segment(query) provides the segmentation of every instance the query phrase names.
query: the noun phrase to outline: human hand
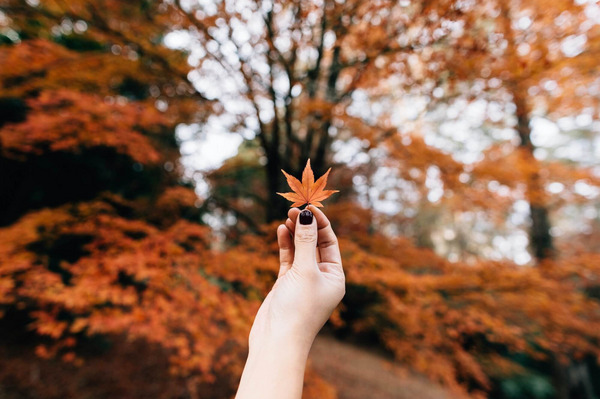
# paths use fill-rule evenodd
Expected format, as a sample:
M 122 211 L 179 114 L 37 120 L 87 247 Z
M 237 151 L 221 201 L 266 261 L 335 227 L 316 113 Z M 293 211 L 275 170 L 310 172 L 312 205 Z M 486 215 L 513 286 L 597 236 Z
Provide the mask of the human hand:
M 271 291 L 266 297 L 257 314 L 249 338 L 250 351 L 267 343 L 278 342 L 301 347 L 307 354 L 315 337 L 345 294 L 345 279 L 338 242 L 329 221 L 323 212 L 311 205 L 301 212 L 298 208 L 290 209 L 285 225 L 280 225 L 277 230 L 277 235 L 280 252 L 280 268 L 278 278 Z
M 280 267 L 278 279 L 260 307 L 250 333 L 248 357 L 237 392 L 236 399 L 301 399 L 304 371 L 309 351 L 315 337 L 345 293 L 345 279 L 337 239 L 326 216 L 313 205 L 302 211 L 294 207 L 289 211 L 286 223 L 278 227 L 277 234 L 280 251 Z

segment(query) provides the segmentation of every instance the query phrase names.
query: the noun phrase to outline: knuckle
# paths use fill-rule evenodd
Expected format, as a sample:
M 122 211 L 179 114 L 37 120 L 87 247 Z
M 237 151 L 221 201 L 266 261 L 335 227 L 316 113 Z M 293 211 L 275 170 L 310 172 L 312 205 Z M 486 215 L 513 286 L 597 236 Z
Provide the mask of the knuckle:
M 297 242 L 306 242 L 311 243 L 316 241 L 317 239 L 316 235 L 311 231 L 297 231 L 295 237 Z

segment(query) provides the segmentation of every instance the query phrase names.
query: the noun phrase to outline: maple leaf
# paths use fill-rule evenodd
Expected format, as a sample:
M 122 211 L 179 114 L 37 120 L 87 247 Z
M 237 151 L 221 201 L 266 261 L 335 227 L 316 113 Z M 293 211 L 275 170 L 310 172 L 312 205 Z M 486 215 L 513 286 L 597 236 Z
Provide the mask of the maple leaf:
M 293 192 L 287 193 L 277 193 L 293 203 L 290 207 L 295 207 L 307 204 L 311 204 L 318 207 L 323 207 L 320 201 L 324 200 L 339 190 L 324 190 L 327 183 L 328 175 L 331 169 L 330 167 L 326 173 L 315 182 L 314 174 L 310 165 L 310 159 L 308 159 L 307 163 L 302 175 L 302 182 L 282 170 L 283 173 L 286 177 L 288 183 Z

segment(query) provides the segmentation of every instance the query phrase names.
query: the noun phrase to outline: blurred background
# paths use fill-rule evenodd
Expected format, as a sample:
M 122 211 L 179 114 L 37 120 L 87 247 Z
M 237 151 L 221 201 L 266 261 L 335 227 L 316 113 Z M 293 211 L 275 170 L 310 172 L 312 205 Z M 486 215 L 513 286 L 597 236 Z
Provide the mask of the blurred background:
M 233 398 L 246 357 L 248 332 L 255 312 L 276 278 L 278 264 L 275 228 L 285 219 L 289 203 L 275 193 L 288 191 L 281 169 L 299 177 L 309 157 L 317 178 L 332 166 L 328 188 L 341 190 L 324 204 L 339 237 L 347 278 L 347 295 L 315 344 L 306 378 L 304 398 L 600 398 L 600 5 L 597 0 L 396 0 L 212 0 L 0 0 L 0 398 Z

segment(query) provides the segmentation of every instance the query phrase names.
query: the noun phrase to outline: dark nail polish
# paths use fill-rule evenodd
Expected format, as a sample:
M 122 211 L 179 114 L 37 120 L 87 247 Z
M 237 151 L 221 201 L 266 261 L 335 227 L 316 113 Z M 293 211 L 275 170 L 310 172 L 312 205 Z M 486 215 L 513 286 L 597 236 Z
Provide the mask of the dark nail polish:
M 299 215 L 300 220 L 300 224 L 304 225 L 308 225 L 312 224 L 313 218 L 313 214 L 310 210 L 304 209 L 306 210 L 301 211 Z

